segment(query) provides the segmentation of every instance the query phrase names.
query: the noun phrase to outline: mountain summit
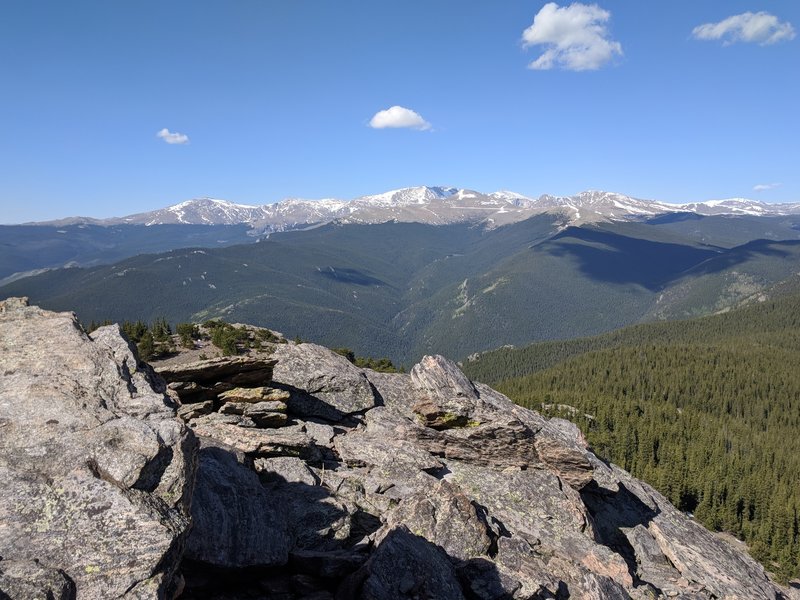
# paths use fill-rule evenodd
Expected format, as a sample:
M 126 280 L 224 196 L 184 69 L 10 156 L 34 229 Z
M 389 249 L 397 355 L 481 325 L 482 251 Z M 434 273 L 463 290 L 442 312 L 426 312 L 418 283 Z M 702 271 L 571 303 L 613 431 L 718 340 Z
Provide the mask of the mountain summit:
M 239 204 L 225 200 L 210 198 L 199 198 L 181 202 L 163 209 L 131 215 L 120 219 L 121 223 L 150 225 L 159 224 L 203 224 L 226 225 L 253 222 L 263 213 L 261 207 Z
M 354 200 L 353 202 L 360 205 L 379 206 L 392 206 L 416 204 L 425 204 L 439 200 L 452 197 L 462 191 L 455 188 L 447 187 L 438 187 L 418 186 L 420 187 L 403 188 L 386 192 L 380 194 L 363 196 Z

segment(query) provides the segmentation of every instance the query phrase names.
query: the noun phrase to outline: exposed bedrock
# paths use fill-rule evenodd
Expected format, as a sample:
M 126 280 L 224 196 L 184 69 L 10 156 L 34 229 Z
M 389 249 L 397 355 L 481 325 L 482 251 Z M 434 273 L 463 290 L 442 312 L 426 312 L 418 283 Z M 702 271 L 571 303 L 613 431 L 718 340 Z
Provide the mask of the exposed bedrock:
M 455 364 L 439 356 L 427 356 L 407 374 L 378 373 L 356 367 L 341 356 L 314 344 L 278 344 L 245 357 L 221 358 L 182 366 L 173 356 L 169 368 L 156 366 L 166 384 L 137 360 L 114 326 L 85 336 L 71 315 L 50 313 L 12 301 L 1 304 L 0 457 L 0 590 L 8 597 L 169 597 L 182 589 L 182 598 L 453 599 L 633 598 L 734 599 L 779 599 L 793 593 L 773 583 L 759 563 L 671 506 L 656 490 L 593 455 L 575 425 L 521 408 L 491 388 L 468 380 Z
M 196 439 L 175 417 L 175 407 L 148 366 L 140 364 L 116 326 L 105 327 L 87 337 L 71 313 L 55 313 L 28 306 L 23 300 L 11 299 L 0 303 L 0 528 L 0 597 L 23 598 L 140 598 L 171 597 L 182 585 L 177 573 L 189 528 L 189 507 L 194 483 Z

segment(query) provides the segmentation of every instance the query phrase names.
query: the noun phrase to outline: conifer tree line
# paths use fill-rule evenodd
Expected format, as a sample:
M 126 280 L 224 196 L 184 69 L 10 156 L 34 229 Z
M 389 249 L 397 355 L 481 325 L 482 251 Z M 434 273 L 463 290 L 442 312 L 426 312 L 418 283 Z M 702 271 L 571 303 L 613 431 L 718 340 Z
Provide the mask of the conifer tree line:
M 405 373 L 405 368 L 401 365 L 398 369 L 389 358 L 384 357 L 379 359 L 368 357 L 356 356 L 352 350 L 346 347 L 331 348 L 332 351 L 345 357 L 351 363 L 360 368 L 368 368 L 375 371 L 387 373 L 396 373 L 400 372 Z
M 120 326 L 122 332 L 137 348 L 140 359 L 147 361 L 166 357 L 176 352 L 177 348 L 173 336 L 177 335 L 180 345 L 184 348 L 193 349 L 197 340 L 210 340 L 213 345 L 218 348 L 223 356 L 230 356 L 238 354 L 248 348 L 259 350 L 263 349 L 263 343 L 268 342 L 286 343 L 286 339 L 280 338 L 267 329 L 257 328 L 251 331 L 246 326 L 236 326 L 219 319 L 210 320 L 200 325 L 192 323 L 178 323 L 174 331 L 165 318 L 159 317 L 149 324 L 141 320 L 133 321 L 124 320 Z M 107 320 L 100 323 L 92 321 L 86 329 L 90 333 L 99 327 L 112 324 Z
M 549 415 L 570 419 L 581 427 L 594 451 L 654 486 L 680 508 L 711 529 L 731 533 L 748 543 L 751 554 L 782 580 L 800 576 L 800 297 L 794 296 L 703 319 L 638 326 L 594 338 L 534 345 L 524 349 L 492 352 L 464 366 L 470 376 L 495 372 L 500 378 L 488 378 L 498 389 L 520 404 Z M 520 372 L 528 374 L 502 378 Z

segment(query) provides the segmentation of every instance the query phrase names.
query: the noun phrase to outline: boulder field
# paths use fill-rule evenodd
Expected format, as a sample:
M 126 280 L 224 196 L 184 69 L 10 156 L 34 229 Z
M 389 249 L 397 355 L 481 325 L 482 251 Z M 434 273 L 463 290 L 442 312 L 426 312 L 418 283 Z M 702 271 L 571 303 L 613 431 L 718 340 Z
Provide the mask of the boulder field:
M 311 344 L 276 343 L 242 356 L 141 363 L 115 324 L 87 334 L 71 313 L 53 313 L 29 306 L 22 298 L 0 302 L 0 599 L 202 598 L 349 599 L 499 599 L 587 598 L 778 599 L 796 597 L 796 591 L 778 586 L 746 553 L 678 511 L 654 489 L 591 453 L 575 425 L 521 408 L 487 386 L 469 381 L 455 364 L 440 356 L 427 356 L 406 375 L 360 369 L 328 349 Z

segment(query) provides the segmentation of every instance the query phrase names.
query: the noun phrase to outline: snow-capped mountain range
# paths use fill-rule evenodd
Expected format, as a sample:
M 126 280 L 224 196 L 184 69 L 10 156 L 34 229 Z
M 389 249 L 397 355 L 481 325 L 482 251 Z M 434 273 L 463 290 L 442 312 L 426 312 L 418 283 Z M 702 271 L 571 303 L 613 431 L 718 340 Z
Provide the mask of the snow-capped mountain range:
M 687 212 L 702 215 L 732 215 L 775 216 L 800 213 L 800 203 L 784 204 L 770 204 L 740 198 L 681 204 L 674 204 L 638 199 L 612 192 L 588 191 L 571 196 L 543 195 L 535 199 L 510 191 L 486 193 L 459 188 L 421 186 L 395 190 L 348 200 L 332 199 L 310 200 L 291 198 L 275 203 L 257 206 L 240 204 L 218 199 L 204 198 L 189 200 L 159 210 L 104 220 L 73 218 L 53 222 L 60 224 L 86 222 L 103 225 L 126 224 L 154 225 L 159 224 L 249 224 L 255 234 L 303 228 L 333 221 L 349 223 L 416 222 L 440 225 L 461 222 L 481 222 L 492 227 L 519 221 L 544 212 L 563 214 L 565 225 L 608 220 L 641 220 L 669 213 Z

